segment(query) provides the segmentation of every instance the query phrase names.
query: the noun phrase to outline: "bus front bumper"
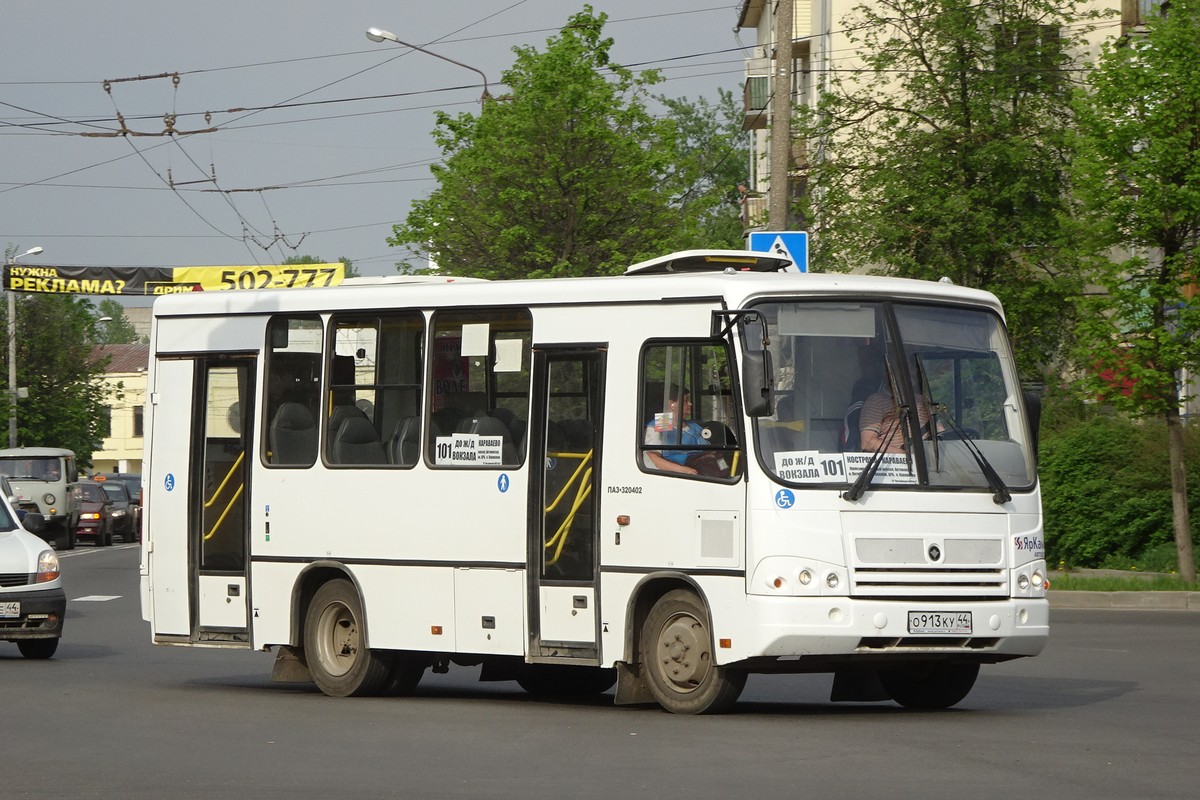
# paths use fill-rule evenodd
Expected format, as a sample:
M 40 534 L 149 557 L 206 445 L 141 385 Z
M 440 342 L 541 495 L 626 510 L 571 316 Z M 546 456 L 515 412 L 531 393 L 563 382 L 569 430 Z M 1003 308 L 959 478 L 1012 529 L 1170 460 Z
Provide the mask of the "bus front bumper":
M 835 664 L 843 659 L 861 664 L 864 657 L 885 662 L 952 656 L 958 660 L 987 663 L 1040 654 L 1049 636 L 1049 607 L 1046 599 L 1014 599 L 987 601 L 861 599 L 845 597 L 796 598 L 747 596 L 748 620 L 736 623 L 742 642 L 733 637 L 731 647 L 716 652 L 721 664 L 751 659 L 764 665 L 774 661 L 773 669 L 792 671 L 827 671 L 822 662 Z M 719 620 L 714 622 L 714 640 L 723 639 Z

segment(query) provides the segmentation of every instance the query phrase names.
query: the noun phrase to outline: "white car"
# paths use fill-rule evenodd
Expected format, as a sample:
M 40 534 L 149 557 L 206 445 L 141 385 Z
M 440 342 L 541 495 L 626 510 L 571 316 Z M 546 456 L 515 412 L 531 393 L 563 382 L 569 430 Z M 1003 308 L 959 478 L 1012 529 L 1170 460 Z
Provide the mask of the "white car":
M 0 486 L 3 498 L 0 502 L 0 640 L 15 642 L 24 658 L 48 659 L 55 653 L 62 633 L 67 598 L 62 585 L 58 558 L 48 543 L 35 534 L 45 529 L 45 519 L 40 513 L 28 512 L 19 520 L 9 499 L 10 493 L 6 480 Z

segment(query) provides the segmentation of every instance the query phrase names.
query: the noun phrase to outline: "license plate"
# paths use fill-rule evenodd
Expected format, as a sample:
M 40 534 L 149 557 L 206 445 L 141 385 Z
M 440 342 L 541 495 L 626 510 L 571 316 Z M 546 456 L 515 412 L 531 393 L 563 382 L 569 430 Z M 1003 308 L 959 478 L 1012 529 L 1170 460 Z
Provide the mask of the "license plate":
M 14 619 L 19 618 L 21 613 L 20 608 L 20 602 L 16 601 L 8 601 L 6 602 L 0 602 L 0 619 Z
M 972 634 L 972 612 L 945 612 L 909 611 L 908 616 L 908 632 L 914 634 Z

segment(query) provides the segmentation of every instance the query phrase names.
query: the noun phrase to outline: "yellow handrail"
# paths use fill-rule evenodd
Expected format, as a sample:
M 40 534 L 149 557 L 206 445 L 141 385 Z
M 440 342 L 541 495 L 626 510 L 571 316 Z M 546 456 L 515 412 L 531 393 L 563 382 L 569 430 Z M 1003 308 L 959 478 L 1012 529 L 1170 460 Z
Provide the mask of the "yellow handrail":
M 592 471 L 590 467 L 583 475 L 583 479 L 577 491 L 575 499 L 570 510 L 556 532 L 545 544 L 545 549 L 552 547 L 557 543 L 553 556 L 545 561 L 545 566 L 554 565 L 560 557 L 573 524 L 577 512 L 590 495 L 592 488 L 590 481 Z
M 544 542 L 544 549 L 555 548 L 553 555 L 544 562 L 545 567 L 556 563 L 561 555 L 575 518 L 579 510 L 590 495 L 592 487 L 591 482 L 592 469 L 589 465 L 594 453 L 594 449 L 584 454 L 559 452 L 546 454 L 549 456 L 559 458 L 576 458 L 581 461 L 558 495 L 544 510 L 544 514 L 548 514 L 556 508 L 578 479 L 579 483 L 570 509 L 554 534 Z
M 213 506 L 245 459 L 245 450 L 243 450 L 233 464 L 220 484 L 214 491 L 209 499 L 204 503 L 203 508 L 207 510 Z M 244 480 L 238 487 L 218 518 L 208 532 L 204 534 L 203 540 L 207 541 L 213 537 L 230 512 L 233 506 L 244 492 Z
M 585 454 L 567 453 L 548 453 L 547 456 L 558 458 L 576 458 L 580 459 L 580 464 L 572 475 L 565 484 L 561 492 L 550 505 L 545 508 L 545 513 L 549 513 L 553 511 L 584 468 L 591 460 L 594 450 Z

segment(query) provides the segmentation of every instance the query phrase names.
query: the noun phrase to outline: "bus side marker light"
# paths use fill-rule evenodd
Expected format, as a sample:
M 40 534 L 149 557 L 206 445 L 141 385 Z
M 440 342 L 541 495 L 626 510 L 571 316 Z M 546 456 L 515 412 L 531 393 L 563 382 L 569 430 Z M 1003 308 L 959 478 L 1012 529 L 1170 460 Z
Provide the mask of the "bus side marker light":
M 719 648 L 724 649 L 731 649 L 732 645 L 731 639 L 727 638 L 719 639 L 718 644 Z
M 781 577 L 775 577 L 771 584 L 773 588 L 778 589 L 782 589 L 785 583 Z
M 616 521 L 619 526 L 629 526 L 631 519 L 629 515 L 617 515 Z
M 443 627 L 439 625 L 432 625 L 431 628 L 431 635 L 438 636 L 442 635 L 443 631 Z

